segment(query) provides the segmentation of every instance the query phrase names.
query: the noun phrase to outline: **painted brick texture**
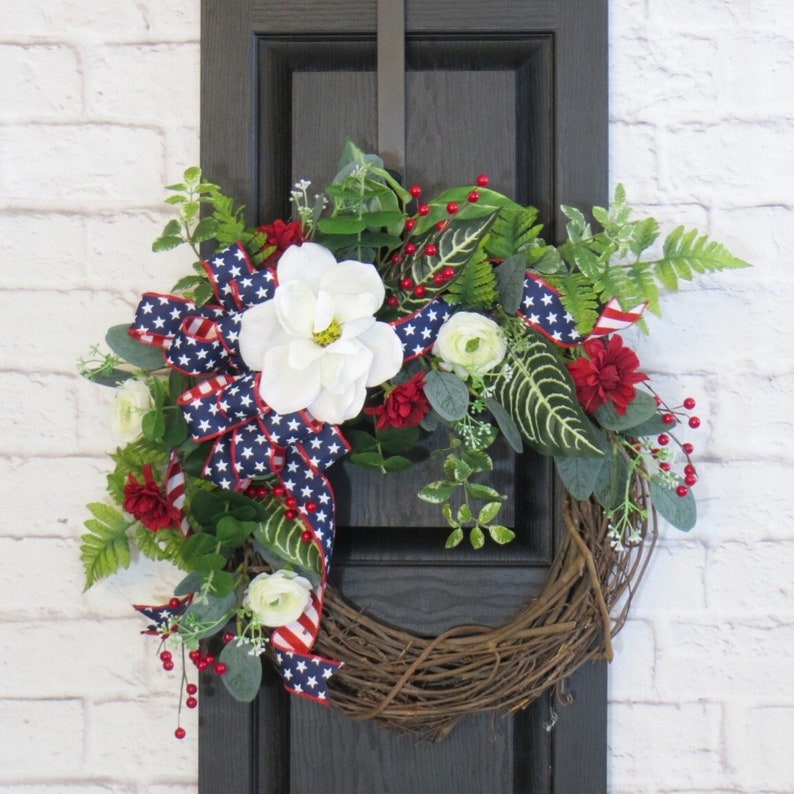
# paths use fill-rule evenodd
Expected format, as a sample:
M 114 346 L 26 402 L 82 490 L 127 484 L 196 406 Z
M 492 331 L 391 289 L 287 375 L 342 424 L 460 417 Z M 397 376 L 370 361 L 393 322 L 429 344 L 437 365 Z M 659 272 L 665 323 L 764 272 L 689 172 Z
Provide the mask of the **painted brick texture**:
M 149 243 L 163 225 L 162 186 L 198 159 L 199 0 L 102 0 L 3 0 L 0 20 L 0 311 L 7 320 L 0 355 L 0 501 L 0 614 L 6 637 L 0 652 L 0 794 L 191 792 L 196 790 L 196 715 L 186 716 L 187 740 L 173 741 L 178 677 L 161 672 L 150 647 L 139 641 L 128 603 L 151 593 L 162 572 L 154 563 L 140 562 L 111 583 L 83 595 L 77 550 L 85 503 L 101 498 L 107 451 L 112 445 L 106 419 L 111 396 L 79 380 L 74 361 L 133 307 L 140 289 L 167 289 L 188 262 L 182 257 L 152 255 Z M 631 202 L 664 222 L 697 225 L 755 264 L 755 269 L 707 279 L 663 304 L 664 321 L 651 321 L 652 339 L 633 338 L 644 365 L 671 401 L 695 395 L 704 426 L 690 438 L 697 447 L 700 522 L 687 537 L 666 527 L 625 629 L 616 640 L 617 657 L 610 670 L 609 791 L 619 794 L 794 791 L 794 696 L 788 683 L 794 648 L 794 488 L 794 422 L 789 411 L 794 391 L 794 314 L 787 309 L 794 296 L 794 189 L 794 7 L 784 0 L 611 0 L 611 179 L 625 183 Z

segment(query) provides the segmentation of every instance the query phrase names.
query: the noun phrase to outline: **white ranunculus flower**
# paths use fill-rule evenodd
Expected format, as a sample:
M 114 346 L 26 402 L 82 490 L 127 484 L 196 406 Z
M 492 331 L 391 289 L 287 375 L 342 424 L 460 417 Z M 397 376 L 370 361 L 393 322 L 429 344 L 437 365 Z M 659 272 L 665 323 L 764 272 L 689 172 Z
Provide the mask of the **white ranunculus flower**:
M 261 371 L 260 395 L 269 406 L 281 414 L 307 409 L 317 420 L 336 424 L 355 417 L 363 406 L 367 388 L 381 384 L 399 371 L 403 360 L 402 346 L 394 329 L 386 323 L 376 321 L 373 315 L 382 304 L 385 292 L 380 276 L 372 265 L 350 260 L 337 263 L 332 253 L 320 245 L 306 243 L 286 249 L 277 266 L 278 286 L 272 299 L 249 308 L 242 317 L 238 349 L 249 369 Z
M 453 371 L 464 380 L 469 376 L 480 377 L 498 365 L 504 358 L 506 351 L 506 343 L 502 329 L 493 320 L 478 313 L 461 311 L 452 315 L 440 329 L 432 353 L 441 359 L 442 367 Z
M 145 382 L 134 378 L 129 378 L 116 388 L 115 394 L 114 411 L 112 421 L 112 432 L 117 442 L 124 445 L 140 438 L 142 431 L 141 427 L 143 415 L 154 407 L 154 402 L 148 387 Z
M 254 621 L 264 626 L 277 627 L 291 623 L 301 615 L 309 603 L 312 586 L 308 580 L 294 572 L 281 569 L 271 574 L 263 573 L 255 577 L 249 584 L 243 600 L 243 607 L 251 613 Z

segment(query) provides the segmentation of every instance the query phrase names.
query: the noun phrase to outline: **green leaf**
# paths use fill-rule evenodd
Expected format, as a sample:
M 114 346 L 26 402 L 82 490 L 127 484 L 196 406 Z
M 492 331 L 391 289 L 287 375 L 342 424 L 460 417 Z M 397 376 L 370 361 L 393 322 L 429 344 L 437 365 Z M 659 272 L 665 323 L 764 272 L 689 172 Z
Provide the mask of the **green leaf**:
M 676 267 L 678 277 L 687 278 L 684 274 L 688 268 L 698 273 L 710 271 L 749 267 L 748 263 L 734 256 L 721 244 L 715 241 L 709 241 L 707 236 L 698 234 L 697 230 L 685 231 L 684 226 L 678 226 L 666 239 L 663 248 L 663 260 Z M 686 269 L 679 267 L 685 265 Z
M 190 506 L 191 512 L 196 521 L 202 526 L 208 528 L 214 528 L 219 519 L 226 513 L 226 502 L 220 494 L 216 491 L 199 490 L 195 493 L 191 501 Z
M 526 269 L 526 258 L 521 254 L 517 254 L 508 258 L 494 269 L 494 273 L 497 279 L 500 303 L 506 312 L 511 315 L 516 313 L 520 307 L 524 291 L 524 281 Z
M 94 517 L 83 523 L 89 531 L 81 536 L 80 554 L 86 577 L 85 589 L 89 588 L 99 580 L 108 576 L 121 568 L 128 568 L 130 561 L 130 549 L 127 531 L 131 524 L 120 512 L 103 503 L 89 503 L 87 507 Z
M 497 289 L 497 279 L 490 262 L 484 258 L 473 258 L 459 271 L 457 277 L 447 285 L 447 292 L 445 299 L 450 303 L 456 304 L 461 310 L 472 311 L 485 310 L 490 309 L 499 297 Z
M 377 439 L 369 433 L 359 430 L 349 430 L 345 429 L 344 433 L 345 439 L 350 443 L 352 452 L 364 452 L 377 450 Z
M 652 477 L 650 487 L 650 497 L 652 503 L 660 515 L 674 527 L 685 532 L 691 530 L 696 523 L 697 515 L 696 502 L 690 489 L 684 497 L 679 497 L 674 488 L 668 487 L 659 477 Z
M 183 597 L 198 592 L 201 586 L 201 577 L 197 572 L 191 571 L 180 581 L 174 589 L 174 595 L 178 597 Z
M 456 519 L 458 524 L 463 524 L 468 522 L 472 520 L 472 514 L 471 509 L 468 504 L 464 503 L 459 506 Z
M 380 451 L 376 450 L 371 452 L 351 453 L 349 456 L 349 460 L 353 463 L 366 468 L 379 469 L 381 468 L 384 462 L 384 456 Z
M 383 468 L 388 472 L 399 472 L 407 470 L 411 467 L 412 463 L 409 459 L 402 456 L 391 456 L 384 459 L 383 464 Z
M 181 623 L 189 627 L 192 623 L 199 627 L 195 638 L 202 639 L 214 635 L 222 630 L 235 611 L 237 600 L 237 592 L 231 592 L 223 596 L 218 597 L 209 595 L 204 599 L 197 599 L 193 601 L 184 613 Z
M 136 545 L 140 552 L 150 559 L 157 560 L 166 560 L 180 568 L 185 567 L 181 554 L 181 550 L 184 540 L 180 531 L 173 529 L 161 529 L 156 532 L 152 532 L 140 524 L 135 529 L 134 536 Z
M 577 500 L 582 501 L 588 499 L 594 491 L 604 465 L 605 458 L 561 457 L 555 456 L 555 462 L 558 474 L 568 492 Z
M 112 351 L 133 366 L 148 371 L 159 370 L 165 366 L 163 353 L 161 349 L 140 342 L 129 335 L 128 331 L 131 326 L 122 324 L 110 327 L 104 339 Z
M 495 222 L 487 243 L 488 254 L 497 259 L 507 259 L 517 252 L 524 250 L 533 244 L 542 227 L 536 224 L 538 211 L 534 207 L 503 208 Z
M 481 529 L 477 525 L 470 530 L 469 538 L 471 546 L 475 549 L 479 549 L 483 547 L 485 540 L 484 534 Z
M 465 417 L 468 409 L 469 395 L 467 385 L 454 373 L 433 370 L 427 373 L 425 379 L 424 392 L 432 408 L 444 419 L 448 421 L 459 421 Z
M 607 509 L 614 509 L 622 504 L 629 473 L 625 458 L 615 450 L 605 456 L 602 468 L 599 474 L 594 493 L 600 504 Z
M 661 414 L 657 413 L 645 421 L 634 426 L 621 431 L 623 435 L 633 438 L 636 437 L 656 435 L 667 432 L 676 426 L 679 422 L 675 421 L 670 424 L 666 424 L 663 420 Z
M 657 411 L 657 406 L 653 397 L 645 391 L 637 391 L 635 398 L 627 407 L 624 415 L 618 414 L 612 402 L 601 405 L 596 411 L 594 416 L 602 427 L 609 430 L 622 431 L 640 424 L 652 418 Z
M 164 420 L 164 427 L 162 433 L 162 443 L 169 447 L 177 447 L 187 440 L 189 433 L 188 428 L 181 410 L 177 408 L 172 407 L 163 412 Z
M 232 515 L 227 515 L 218 521 L 216 529 L 216 536 L 223 546 L 227 548 L 235 548 L 243 545 L 243 544 L 253 532 L 256 527 L 256 523 L 249 521 L 240 521 Z
M 289 520 L 285 517 L 283 507 L 281 503 L 274 500 L 268 506 L 269 513 L 266 519 L 258 524 L 254 532 L 254 537 L 266 548 L 271 550 L 280 557 L 289 563 L 310 571 L 321 572 L 321 560 L 320 553 L 314 542 L 305 542 L 300 538 L 306 527 L 301 521 Z
M 318 224 L 318 227 L 321 232 L 328 234 L 356 234 L 365 230 L 368 224 L 364 221 L 353 217 L 335 217 L 321 219 Z
M 453 530 L 448 536 L 445 542 L 445 548 L 449 549 L 458 546 L 461 542 L 463 538 L 463 533 L 462 529 L 458 527 Z
M 520 431 L 516 423 L 513 418 L 498 401 L 493 398 L 487 397 L 485 401 L 486 406 L 491 413 L 498 426 L 511 448 L 519 454 L 523 452 L 523 444 Z
M 252 645 L 245 643 L 238 646 L 237 640 L 224 645 L 218 660 L 226 665 L 226 671 L 221 678 L 228 691 L 236 700 L 247 703 L 252 702 L 256 697 L 260 688 L 262 677 L 262 662 L 259 656 L 249 654 Z
M 162 410 L 157 409 L 153 409 L 144 414 L 141 421 L 141 430 L 144 437 L 150 441 L 157 441 L 162 438 L 165 428 L 165 420 Z
M 493 462 L 490 456 L 484 450 L 464 448 L 461 455 L 471 468 L 473 472 L 480 472 L 493 470 Z
M 152 246 L 152 252 L 161 252 L 171 250 L 185 242 L 182 237 L 172 236 L 160 236 L 153 241 Z
M 447 481 L 436 481 L 428 484 L 421 489 L 417 494 L 419 499 L 434 504 L 440 504 L 446 502 L 458 487 L 456 483 Z
M 217 220 L 212 217 L 205 217 L 198 223 L 191 236 L 191 242 L 200 243 L 215 237 L 218 233 L 220 226 Z
M 596 431 L 587 419 L 578 403 L 572 379 L 551 343 L 529 329 L 525 329 L 527 343 L 525 352 L 518 354 L 509 349 L 504 360 L 510 367 L 511 375 L 507 378 L 503 367 L 495 381 L 494 392 L 496 400 L 505 408 L 516 423 L 525 441 L 543 454 L 565 456 L 592 456 L 601 454 Z
M 409 428 L 388 428 L 376 431 L 377 440 L 380 444 L 382 449 L 391 454 L 395 454 L 407 451 L 415 447 L 420 438 L 420 431 L 418 427 L 411 427 Z
M 489 535 L 493 541 L 501 545 L 511 542 L 515 537 L 515 532 L 502 525 L 490 525 L 488 528 Z
M 471 499 L 493 501 L 498 500 L 503 501 L 506 497 L 493 488 L 481 483 L 466 483 L 465 487 L 468 494 Z
M 209 282 L 204 281 L 196 287 L 193 294 L 193 299 L 197 306 L 201 306 L 209 302 L 213 298 L 214 294 L 212 286 Z
M 183 176 L 185 182 L 188 187 L 193 187 L 197 186 L 201 179 L 202 172 L 200 167 L 196 166 L 190 166 L 184 171 Z
M 497 515 L 501 508 L 501 503 L 497 501 L 487 502 L 480 510 L 477 519 L 480 524 L 488 524 Z

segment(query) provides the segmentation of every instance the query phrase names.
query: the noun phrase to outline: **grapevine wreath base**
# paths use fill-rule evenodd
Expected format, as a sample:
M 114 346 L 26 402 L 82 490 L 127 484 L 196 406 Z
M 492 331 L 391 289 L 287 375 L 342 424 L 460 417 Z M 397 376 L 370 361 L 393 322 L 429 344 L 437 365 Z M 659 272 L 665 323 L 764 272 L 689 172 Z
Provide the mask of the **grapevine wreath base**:
M 607 535 L 610 526 L 596 500 L 578 502 L 566 493 L 562 500 L 563 537 L 543 588 L 507 623 L 496 628 L 479 625 L 460 625 L 434 637 L 420 637 L 393 627 L 360 612 L 331 587 L 327 589 L 322 624 L 313 652 L 345 662 L 329 683 L 330 705 L 354 720 L 371 720 L 383 726 L 432 741 L 442 740 L 463 716 L 483 712 L 511 712 L 523 709 L 590 660 L 612 659 L 612 639 L 626 620 L 632 595 L 646 567 L 656 539 L 655 515 L 652 510 L 648 521 L 648 494 L 644 478 L 636 472 L 631 483 L 633 503 L 640 508 L 635 516 L 643 542 L 623 550 L 614 550 Z

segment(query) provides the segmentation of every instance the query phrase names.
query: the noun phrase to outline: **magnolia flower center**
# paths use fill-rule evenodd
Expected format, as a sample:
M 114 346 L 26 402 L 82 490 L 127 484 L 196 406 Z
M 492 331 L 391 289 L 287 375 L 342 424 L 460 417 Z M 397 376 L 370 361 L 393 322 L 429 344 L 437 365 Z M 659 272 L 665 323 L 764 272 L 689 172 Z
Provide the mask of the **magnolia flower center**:
M 313 335 L 313 339 L 315 343 L 322 347 L 326 347 L 328 346 L 340 338 L 342 331 L 341 325 L 334 317 L 328 326 L 322 331 L 314 332 Z

